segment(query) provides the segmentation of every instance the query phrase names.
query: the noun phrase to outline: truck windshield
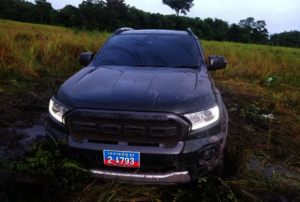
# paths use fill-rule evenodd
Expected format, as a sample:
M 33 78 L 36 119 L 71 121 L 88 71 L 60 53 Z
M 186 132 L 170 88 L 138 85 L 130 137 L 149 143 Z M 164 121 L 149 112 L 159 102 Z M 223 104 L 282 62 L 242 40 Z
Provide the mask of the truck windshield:
M 106 65 L 129 66 L 139 66 L 141 67 L 145 66 L 166 67 L 197 67 L 200 55 L 198 47 L 194 38 L 188 35 L 118 35 L 111 38 L 94 60 L 94 66 Z

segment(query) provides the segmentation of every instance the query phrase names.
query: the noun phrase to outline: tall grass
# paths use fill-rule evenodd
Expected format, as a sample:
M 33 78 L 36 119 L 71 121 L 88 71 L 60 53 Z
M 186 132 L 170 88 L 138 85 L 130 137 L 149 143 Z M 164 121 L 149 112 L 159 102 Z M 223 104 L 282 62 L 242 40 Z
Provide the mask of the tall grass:
M 19 77 L 17 76 L 33 77 L 37 78 L 55 74 L 74 72 L 80 68 L 77 58 L 81 52 L 96 52 L 110 35 L 109 33 L 91 32 L 83 32 L 75 30 L 57 27 L 24 23 L 10 21 L 0 20 L 0 79 L 6 78 L 8 76 Z
M 300 49 L 280 47 L 268 46 L 264 45 L 246 44 L 235 43 L 229 42 L 219 42 L 211 41 L 213 42 L 203 41 L 202 44 L 207 58 L 210 55 L 221 55 L 225 56 L 228 62 L 228 65 L 225 72 L 219 71 L 215 74 L 220 75 L 224 75 L 227 77 L 235 78 L 236 77 L 246 77 L 252 79 L 256 79 L 264 83 L 270 76 L 278 82 L 289 85 L 300 86 Z
M 85 51 L 96 52 L 103 44 L 111 34 L 103 32 L 86 32 L 58 27 L 0 20 L 0 79 L 11 73 L 14 76 L 37 77 L 42 77 L 58 73 L 74 72 L 80 68 L 77 59 L 80 53 Z M 267 46 L 225 42 L 201 41 L 207 58 L 210 55 L 224 55 L 228 61 L 228 66 L 226 71 L 218 71 L 214 74 L 229 77 L 245 77 L 264 82 L 268 77 L 272 77 L 274 81 L 279 83 L 296 86 L 300 86 L 300 49 Z
M 270 46 L 264 45 L 246 44 L 226 42 L 202 41 L 202 45 L 204 50 L 207 62 L 210 55 L 220 55 L 225 56 L 228 62 L 226 69 L 213 72 L 210 73 L 215 77 L 220 77 L 224 79 L 235 79 L 237 78 L 249 80 L 256 84 L 260 84 L 260 86 L 272 89 L 272 93 L 267 96 L 269 107 L 276 110 L 281 110 L 290 111 L 297 120 L 296 112 L 300 112 L 300 93 L 299 89 L 300 85 L 300 49 Z M 264 95 L 265 91 L 258 89 L 257 93 L 261 93 L 260 96 Z M 268 77 L 274 79 L 269 83 L 267 83 Z

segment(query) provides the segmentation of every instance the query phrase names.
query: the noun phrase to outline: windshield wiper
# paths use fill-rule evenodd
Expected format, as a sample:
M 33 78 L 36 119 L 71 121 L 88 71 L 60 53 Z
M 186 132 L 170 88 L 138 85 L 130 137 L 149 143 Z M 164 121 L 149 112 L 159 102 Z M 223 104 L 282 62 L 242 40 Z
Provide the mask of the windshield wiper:
M 138 65 L 133 65 L 131 66 L 140 67 L 165 67 L 167 66 L 162 64 L 154 65 L 150 65 L 140 64 Z
M 192 66 L 183 65 L 179 66 L 173 66 L 173 68 L 198 68 L 198 66 Z

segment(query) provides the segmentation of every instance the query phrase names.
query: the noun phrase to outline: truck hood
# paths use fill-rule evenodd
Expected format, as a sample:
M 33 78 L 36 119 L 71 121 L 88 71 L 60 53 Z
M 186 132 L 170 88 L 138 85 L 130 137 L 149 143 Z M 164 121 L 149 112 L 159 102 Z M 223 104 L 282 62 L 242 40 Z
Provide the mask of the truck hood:
M 78 72 L 64 83 L 59 90 L 57 94 L 56 99 L 63 104 L 71 108 L 107 109 L 112 110 L 137 111 L 160 112 L 170 112 L 178 114 L 188 113 L 198 111 L 202 109 L 210 107 L 216 103 L 215 97 L 213 93 L 211 83 L 207 71 L 202 71 L 186 68 L 139 67 L 110 66 L 106 67 L 87 67 Z

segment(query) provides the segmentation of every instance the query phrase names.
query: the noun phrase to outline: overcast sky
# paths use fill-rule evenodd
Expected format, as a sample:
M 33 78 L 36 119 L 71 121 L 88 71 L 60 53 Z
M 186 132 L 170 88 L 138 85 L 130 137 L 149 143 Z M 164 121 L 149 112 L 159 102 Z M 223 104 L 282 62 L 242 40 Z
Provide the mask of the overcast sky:
M 208 17 L 221 19 L 230 23 L 228 24 L 237 23 L 242 19 L 246 19 L 248 17 L 254 17 L 255 21 L 260 20 L 265 20 L 269 34 L 287 31 L 296 30 L 300 31 L 300 0 L 211 0 L 207 1 L 199 0 L 194 0 L 195 5 L 187 15 L 189 17 L 198 17 L 202 19 L 208 18 Z M 166 14 L 175 14 L 175 11 L 171 10 L 168 6 L 162 4 L 162 0 L 125 0 L 125 3 L 147 12 Z M 60 9 L 69 4 L 73 5 L 77 7 L 83 0 L 46 0 L 52 4 L 52 7 L 56 9 Z M 28 1 L 34 2 L 34 0 L 30 0 Z

